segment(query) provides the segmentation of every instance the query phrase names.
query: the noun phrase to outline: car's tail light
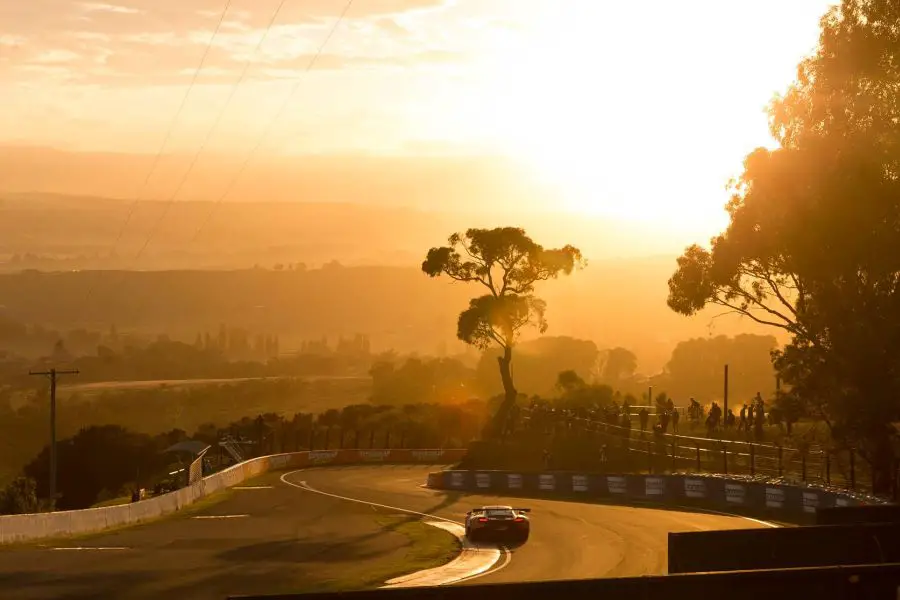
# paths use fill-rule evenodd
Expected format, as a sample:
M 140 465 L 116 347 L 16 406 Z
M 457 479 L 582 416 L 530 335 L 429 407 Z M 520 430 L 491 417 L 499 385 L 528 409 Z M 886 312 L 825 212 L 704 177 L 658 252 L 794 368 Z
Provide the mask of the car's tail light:
M 525 520 L 525 519 L 521 517 L 518 517 L 513 521 L 518 522 L 524 522 Z
M 479 522 L 487 522 L 488 520 L 488 518 L 484 517 L 478 518 Z

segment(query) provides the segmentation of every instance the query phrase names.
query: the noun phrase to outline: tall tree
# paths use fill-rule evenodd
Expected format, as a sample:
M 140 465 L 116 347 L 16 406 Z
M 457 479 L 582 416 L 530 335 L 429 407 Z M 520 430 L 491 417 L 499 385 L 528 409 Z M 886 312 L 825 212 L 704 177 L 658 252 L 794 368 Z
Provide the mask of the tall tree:
M 488 293 L 470 300 L 469 307 L 460 313 L 457 326 L 457 338 L 482 350 L 496 344 L 503 352 L 497 359 L 504 390 L 504 400 L 496 414 L 490 434 L 501 435 L 518 396 L 512 377 L 512 351 L 525 327 L 535 327 L 541 333 L 546 331 L 545 302 L 534 294 L 536 282 L 557 278 L 561 274 L 567 275 L 586 264 L 580 250 L 570 245 L 557 249 L 546 249 L 532 240 L 521 228 L 504 227 L 491 229 L 469 229 L 463 234 L 453 234 L 448 238 L 449 246 L 431 248 L 422 264 L 422 271 L 430 277 L 446 276 L 456 281 L 480 284 Z
M 635 354 L 626 348 L 620 347 L 615 347 L 604 351 L 600 356 L 599 365 L 599 373 L 602 381 L 615 383 L 633 377 L 637 368 L 637 358 Z
M 838 443 L 856 447 L 873 468 L 875 490 L 884 492 L 892 475 L 892 422 L 900 420 L 900 78 L 896 49 L 900 46 L 900 4 L 883 0 L 844 0 L 823 17 L 818 49 L 799 65 L 797 81 L 770 105 L 770 131 L 781 146 L 775 150 L 757 149 L 746 158 L 743 175 L 733 183 L 728 230 L 713 239 L 709 250 L 691 245 L 678 260 L 678 269 L 669 281 L 669 307 L 689 316 L 709 304 L 722 306 L 764 324 L 783 329 L 792 335 L 792 343 L 774 359 L 784 382 L 801 392 L 811 411 L 825 419 Z

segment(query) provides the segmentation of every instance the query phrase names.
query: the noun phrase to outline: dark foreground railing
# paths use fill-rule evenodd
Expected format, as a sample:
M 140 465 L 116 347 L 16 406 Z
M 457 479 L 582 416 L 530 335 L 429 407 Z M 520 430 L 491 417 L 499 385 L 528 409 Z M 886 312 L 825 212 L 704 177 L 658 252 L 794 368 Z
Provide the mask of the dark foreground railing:
M 900 560 L 900 523 L 866 523 L 858 524 L 682 532 L 668 534 L 668 573 L 689 573 L 759 569 L 805 568 L 820 566 L 837 566 L 896 563 Z
M 379 589 L 362 591 L 283 595 L 231 596 L 230 599 L 261 600 L 265 599 L 332 600 L 522 600 L 526 598 L 553 598 L 603 600 L 694 600 L 705 598 L 718 598 L 730 600 L 799 600 L 803 599 L 826 600 L 897 600 L 900 589 L 900 564 L 877 565 L 697 574 L 585 580 L 526 582 L 502 584 L 484 584 L 422 588 Z
M 830 507 L 821 507 L 817 509 L 815 521 L 817 525 L 833 525 L 875 523 L 900 523 L 900 505 L 891 504 L 883 505 L 850 506 Z

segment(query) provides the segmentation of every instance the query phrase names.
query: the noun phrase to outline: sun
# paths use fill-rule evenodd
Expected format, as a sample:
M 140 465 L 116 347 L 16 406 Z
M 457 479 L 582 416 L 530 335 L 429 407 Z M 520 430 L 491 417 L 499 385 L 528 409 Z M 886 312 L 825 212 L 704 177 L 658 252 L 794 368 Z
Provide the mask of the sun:
M 764 109 L 772 95 L 790 82 L 803 45 L 786 46 L 775 38 L 766 46 L 746 47 L 742 40 L 731 42 L 725 28 L 703 28 L 676 7 L 660 8 L 665 14 L 637 22 L 633 10 L 595 2 L 553 2 L 534 12 L 531 24 L 520 31 L 497 36 L 492 48 L 482 54 L 474 71 L 475 82 L 458 100 L 461 127 L 527 165 L 530 175 L 559 191 L 556 208 L 588 215 L 608 215 L 631 220 L 650 221 L 706 233 L 718 231 L 728 218 L 723 209 L 728 199 L 727 182 L 741 171 L 743 158 L 758 145 L 772 145 Z M 733 15 L 725 7 L 711 18 L 748 18 L 746 14 Z M 759 11 L 757 28 L 766 27 L 766 11 Z M 800 16 L 815 24 L 818 10 Z M 804 44 L 815 42 L 814 30 Z

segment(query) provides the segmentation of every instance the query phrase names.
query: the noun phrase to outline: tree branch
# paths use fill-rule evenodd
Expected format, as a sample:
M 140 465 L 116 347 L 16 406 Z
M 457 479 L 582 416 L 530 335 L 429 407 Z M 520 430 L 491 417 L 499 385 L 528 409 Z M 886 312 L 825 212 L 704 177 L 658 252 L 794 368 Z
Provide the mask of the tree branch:
M 794 333 L 799 331 L 795 321 L 778 311 L 766 305 L 752 293 L 742 288 L 738 282 L 725 290 L 721 288 L 717 291 L 716 300 L 718 300 L 719 293 L 726 297 L 730 295 L 741 297 L 749 303 L 755 306 L 773 316 L 780 319 L 784 322 L 776 325 L 790 332 Z M 749 311 L 742 310 L 747 316 L 751 316 Z M 733 307 L 729 304 L 722 304 L 726 306 Z
M 493 293 L 495 293 L 491 285 L 480 277 L 478 276 L 464 276 L 456 275 L 448 270 L 445 269 L 444 272 L 447 276 L 456 281 L 468 283 L 473 282 L 479 283 L 485 286 L 489 290 Z
M 490 266 L 484 259 L 472 253 L 463 239 L 460 239 L 459 243 L 466 253 L 472 260 L 476 264 L 480 266 L 483 271 L 487 276 L 486 280 L 480 275 L 477 274 L 477 269 L 474 279 L 482 284 L 489 289 L 494 296 L 498 296 L 497 292 L 494 285 Z
M 794 333 L 794 329 L 787 324 L 774 321 L 769 321 L 758 317 L 751 312 L 744 308 L 737 306 L 717 297 L 711 301 L 715 304 L 731 309 L 731 312 L 740 314 L 747 317 L 761 325 L 773 326 L 782 329 L 791 333 Z M 721 313 L 723 315 L 729 313 Z

